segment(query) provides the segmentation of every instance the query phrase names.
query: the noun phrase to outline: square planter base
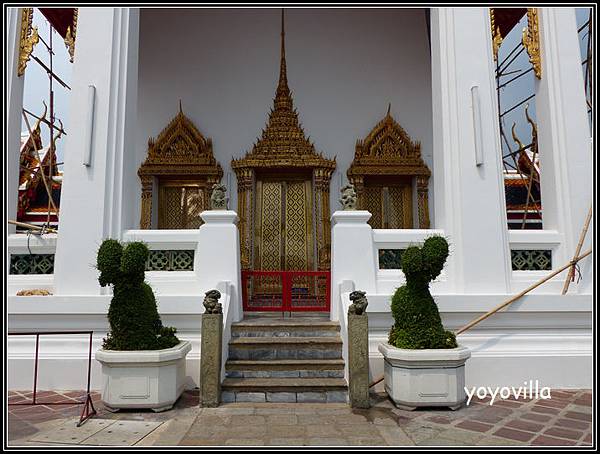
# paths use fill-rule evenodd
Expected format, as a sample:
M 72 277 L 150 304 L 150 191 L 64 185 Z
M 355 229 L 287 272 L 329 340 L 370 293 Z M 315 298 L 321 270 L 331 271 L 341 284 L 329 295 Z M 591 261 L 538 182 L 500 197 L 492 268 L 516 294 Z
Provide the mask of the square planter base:
M 465 387 L 465 362 L 470 356 L 470 349 L 461 346 L 451 349 L 414 350 L 396 348 L 387 344 L 380 344 L 379 349 L 385 360 L 384 371 L 386 392 L 398 408 L 406 410 L 413 410 L 419 407 L 448 407 L 453 410 L 460 408 L 466 401 Z
M 110 351 L 101 349 L 96 354 L 96 358 L 102 365 L 103 378 L 102 395 L 102 401 L 109 411 L 132 408 L 141 409 L 146 408 L 158 412 L 170 409 L 180 396 L 184 390 L 186 374 L 186 355 L 191 349 L 191 345 L 187 340 L 172 348 L 153 351 Z

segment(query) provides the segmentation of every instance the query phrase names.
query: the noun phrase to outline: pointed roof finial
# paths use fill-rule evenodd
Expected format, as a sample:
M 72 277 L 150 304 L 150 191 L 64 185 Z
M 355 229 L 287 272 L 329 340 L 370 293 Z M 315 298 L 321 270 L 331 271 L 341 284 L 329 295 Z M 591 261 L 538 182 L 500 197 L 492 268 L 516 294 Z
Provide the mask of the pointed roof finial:
M 179 110 L 180 114 L 183 114 L 182 107 L 182 101 L 180 98 L 179 103 Z
M 390 116 L 391 104 L 391 102 L 389 102 L 388 105 L 387 113 L 386 116 Z
M 281 14 L 281 39 L 280 62 L 280 71 L 278 89 L 278 93 L 281 89 L 285 92 L 289 92 L 289 89 L 287 81 L 287 70 L 286 66 L 285 45 L 285 23 L 284 10 L 282 7 Z

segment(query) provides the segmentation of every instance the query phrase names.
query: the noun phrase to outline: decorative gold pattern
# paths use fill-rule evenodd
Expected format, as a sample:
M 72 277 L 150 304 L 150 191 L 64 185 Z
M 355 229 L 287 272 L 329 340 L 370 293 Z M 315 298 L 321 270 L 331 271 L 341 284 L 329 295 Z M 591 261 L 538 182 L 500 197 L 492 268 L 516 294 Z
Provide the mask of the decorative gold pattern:
M 376 181 L 384 178 L 404 176 L 415 178 L 417 182 L 419 215 L 419 228 L 429 228 L 429 215 L 427 211 L 428 199 L 427 183 L 431 173 L 421 157 L 420 143 L 412 141 L 406 132 L 393 118 L 390 113 L 390 105 L 388 109 L 385 117 L 377 124 L 364 140 L 358 140 L 356 144 L 355 157 L 347 172 L 350 183 L 354 184 L 357 191 L 359 207 L 375 207 L 374 202 L 370 201 L 365 205 L 366 184 L 364 180 Z M 412 214 L 412 202 L 404 208 Z M 380 191 L 379 198 L 384 195 Z M 409 219 L 406 214 L 403 219 Z M 377 225 L 375 219 L 372 225 Z M 383 186 L 381 182 L 376 186 Z M 412 192 L 409 199 L 412 200 Z
M 391 186 L 387 188 L 388 192 L 388 196 L 387 200 L 389 205 L 386 211 L 388 212 L 388 223 L 387 228 L 393 228 L 408 229 L 412 228 L 413 223 L 412 218 L 412 193 L 410 185 L 401 185 L 399 186 Z
M 205 197 L 204 190 L 196 184 L 176 183 L 171 182 L 161 185 L 159 191 L 159 206 L 158 229 L 192 229 L 199 228 L 201 224 L 200 214 L 205 208 Z
M 260 263 L 258 268 L 262 270 L 281 270 L 282 265 L 281 261 L 282 249 L 282 196 L 283 198 L 282 184 L 278 182 L 263 182 L 261 198 L 262 200 L 260 218 L 260 236 L 258 243 L 260 246 Z
M 73 14 L 73 20 L 72 29 L 70 25 L 67 29 L 64 41 L 70 56 L 70 62 L 72 63 L 74 62 L 75 46 L 76 34 L 77 30 L 78 10 L 76 7 Z
M 140 228 L 145 229 L 150 229 L 152 224 L 152 201 L 153 179 L 157 178 L 160 186 L 164 182 L 175 179 L 189 181 L 201 189 L 202 199 L 201 208 L 209 207 L 209 193 L 213 184 L 220 182 L 223 174 L 222 169 L 213 156 L 211 138 L 206 139 L 189 119 L 184 115 L 180 104 L 179 112 L 163 130 L 156 139 L 150 138 L 148 142 L 148 154 L 146 159 L 139 168 L 138 173 L 142 183 Z M 196 201 L 196 205 L 200 206 L 199 201 Z
M 33 8 L 22 8 L 20 39 L 20 45 L 19 62 L 17 72 L 17 76 L 22 76 L 25 72 L 26 67 L 35 46 L 39 41 L 39 37 L 37 27 L 32 27 L 33 17 Z
M 368 186 L 364 188 L 363 197 L 364 202 L 363 203 L 364 209 L 370 212 L 372 216 L 369 220 L 370 225 L 375 228 L 381 228 L 383 225 L 383 209 L 382 204 L 383 200 L 382 193 L 382 188 L 377 186 Z
M 307 189 L 304 181 L 287 183 L 285 211 L 285 270 L 304 270 L 309 268 L 308 243 L 310 236 L 307 223 L 311 219 L 307 215 Z
M 259 194 L 255 197 L 255 186 L 263 175 L 273 175 L 292 170 L 311 170 L 315 192 L 315 207 L 308 215 L 306 222 L 315 223 L 315 218 L 319 219 L 316 238 L 319 269 L 328 269 L 330 240 L 329 225 L 329 182 L 336 165 L 335 159 L 329 160 L 315 150 L 314 144 L 310 142 L 299 122 L 298 113 L 293 105 L 293 101 L 287 80 L 287 67 L 285 53 L 285 41 L 284 20 L 282 11 L 281 50 L 279 80 L 274 101 L 274 105 L 269 114 L 267 125 L 251 150 L 242 158 L 232 160 L 231 165 L 238 179 L 238 213 L 240 217 L 240 234 L 242 238 L 242 266 L 245 270 L 252 261 L 251 256 L 256 253 L 254 241 L 255 235 L 251 234 L 251 230 L 261 228 L 258 221 L 254 227 L 251 216 L 253 212 L 259 213 L 262 209 L 260 205 L 262 199 Z M 261 177 L 255 178 L 256 169 L 260 170 Z M 256 207 L 251 206 L 256 203 Z
M 490 8 L 489 10 L 491 26 L 492 44 L 494 59 L 497 62 L 499 48 L 503 40 L 503 38 L 501 35 L 500 27 L 495 25 L 494 8 Z
M 526 50 L 529 56 L 529 60 L 533 67 L 535 75 L 539 79 L 541 79 L 541 61 L 539 39 L 539 32 L 537 8 L 527 8 L 527 28 L 523 28 L 522 43 Z

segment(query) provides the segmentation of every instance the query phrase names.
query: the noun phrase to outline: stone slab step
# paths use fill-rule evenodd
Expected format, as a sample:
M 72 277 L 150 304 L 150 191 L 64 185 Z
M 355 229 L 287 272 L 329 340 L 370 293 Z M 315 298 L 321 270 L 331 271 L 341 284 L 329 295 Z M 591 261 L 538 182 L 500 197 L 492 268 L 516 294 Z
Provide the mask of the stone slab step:
M 250 392 L 231 390 L 224 390 L 221 395 L 221 403 L 246 402 L 290 403 L 348 403 L 348 392 L 345 390 L 319 391 L 281 392 L 277 391 L 273 392 L 263 390 L 259 391 Z
M 346 380 L 337 378 L 323 379 L 224 379 L 222 386 L 222 402 L 310 402 L 317 403 L 348 402 L 348 394 Z
M 342 352 L 342 341 L 339 336 L 333 337 L 320 337 L 249 337 L 231 338 L 229 345 L 229 359 L 236 360 L 262 360 L 275 359 L 279 360 L 288 359 L 337 359 L 341 358 Z
M 255 391 L 274 392 L 292 392 L 311 391 L 315 392 L 320 391 L 332 391 L 336 390 L 343 391 L 347 391 L 347 384 L 345 379 L 335 378 L 226 378 L 222 383 L 222 390 L 230 390 L 251 392 Z
M 230 378 L 344 378 L 344 363 L 343 359 L 328 359 L 322 360 L 311 359 L 307 360 L 228 360 L 226 363 L 226 376 Z
M 326 321 L 306 322 L 293 321 L 253 322 L 242 322 L 232 324 L 231 332 L 233 337 L 308 337 L 335 336 L 339 335 L 340 329 L 339 323 Z

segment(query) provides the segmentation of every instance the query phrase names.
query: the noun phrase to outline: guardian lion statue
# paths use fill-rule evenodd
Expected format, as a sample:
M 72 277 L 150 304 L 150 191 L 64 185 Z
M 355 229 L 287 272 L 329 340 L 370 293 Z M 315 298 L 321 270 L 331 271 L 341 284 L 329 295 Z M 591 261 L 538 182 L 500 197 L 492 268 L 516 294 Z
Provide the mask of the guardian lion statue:
M 213 185 L 212 189 L 211 198 L 211 209 L 216 210 L 226 210 L 227 208 L 229 198 L 225 195 L 227 190 L 225 185 L 218 183 Z
M 356 290 L 351 292 L 349 297 L 352 303 L 349 307 L 348 314 L 362 315 L 364 313 L 368 304 L 368 301 L 366 297 L 366 293 L 364 291 Z
M 353 184 L 347 184 L 341 189 L 342 195 L 340 201 L 344 210 L 356 210 L 357 200 L 357 195 Z
M 203 303 L 206 309 L 205 314 L 222 314 L 222 305 L 217 301 L 221 298 L 221 293 L 217 290 L 212 290 L 206 291 L 205 296 Z

